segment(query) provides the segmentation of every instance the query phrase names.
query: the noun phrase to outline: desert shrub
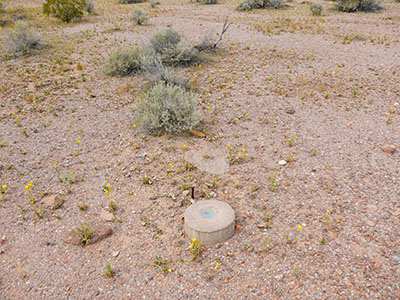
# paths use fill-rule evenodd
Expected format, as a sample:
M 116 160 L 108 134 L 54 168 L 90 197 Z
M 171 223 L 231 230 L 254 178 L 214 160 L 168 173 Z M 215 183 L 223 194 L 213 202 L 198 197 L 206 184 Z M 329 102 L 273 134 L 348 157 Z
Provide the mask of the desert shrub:
M 323 7 L 321 4 L 311 3 L 310 4 L 310 10 L 312 14 L 312 15 L 316 16 L 320 16 L 322 15 Z
M 395 2 L 400 3 L 400 0 L 395 0 Z
M 157 8 L 155 7 L 161 3 L 159 1 L 151 0 L 150 3 L 151 8 Z
M 204 5 L 217 4 L 218 4 L 218 0 L 196 0 L 196 2 L 197 2 Z
M 375 12 L 379 11 L 383 8 L 377 0 L 339 0 L 336 2 L 336 6 L 338 10 L 346 12 Z
M 140 8 L 136 8 L 133 12 L 130 18 L 134 23 L 138 25 L 142 25 L 148 20 L 148 16 L 147 15 L 144 11 L 144 10 Z
M 145 133 L 156 134 L 165 131 L 165 132 L 174 133 L 189 131 L 200 122 L 200 116 L 195 111 L 195 95 L 178 86 L 170 85 L 171 84 L 158 83 L 149 91 L 137 105 L 134 117 L 134 121 Z
M 145 0 L 119 0 L 119 3 L 124 4 L 140 3 L 145 2 Z
M 173 70 L 163 65 L 161 59 L 158 57 L 153 55 L 153 53 L 148 53 L 146 54 L 144 50 L 141 57 L 141 66 L 143 70 L 147 73 L 151 81 L 155 83 L 162 83 L 171 85 L 175 85 L 183 88 L 187 87 L 186 81 L 175 76 Z
M 81 18 L 83 15 L 83 11 L 86 5 L 86 0 L 47 0 L 43 5 L 43 12 L 44 14 L 53 16 L 67 23 L 76 18 Z
M 165 29 L 157 32 L 153 34 L 153 35 L 150 39 L 150 44 L 152 49 L 158 54 L 160 54 L 166 50 L 175 49 L 178 44 L 181 40 L 181 37 L 179 33 L 178 33 L 173 29 Z
M 126 50 L 124 49 L 119 49 L 111 53 L 104 67 L 105 74 L 113 76 L 125 76 L 136 73 L 141 70 L 140 61 L 140 50 L 135 48 L 136 49 L 130 49 Z
M 3 45 L 7 52 L 12 54 L 19 53 L 29 53 L 33 49 L 41 47 L 43 44 L 40 37 L 38 33 L 29 29 L 27 24 L 22 21 L 17 21 L 14 25 L 14 27 L 9 31 L 4 40 Z
M 95 5 L 93 1 L 94 0 L 85 0 L 86 2 L 84 9 L 88 14 L 94 14 L 95 12 Z
M 146 51 L 149 52 L 153 51 L 155 56 L 159 56 L 163 63 L 174 65 L 185 65 L 190 64 L 196 62 L 200 60 L 199 51 L 194 47 L 183 41 L 181 36 L 173 29 L 165 29 L 155 33 L 150 39 L 149 46 Z
M 243 0 L 238 6 L 236 9 L 239 11 L 249 11 L 254 9 L 269 8 L 279 9 L 284 7 L 285 5 L 285 0 Z

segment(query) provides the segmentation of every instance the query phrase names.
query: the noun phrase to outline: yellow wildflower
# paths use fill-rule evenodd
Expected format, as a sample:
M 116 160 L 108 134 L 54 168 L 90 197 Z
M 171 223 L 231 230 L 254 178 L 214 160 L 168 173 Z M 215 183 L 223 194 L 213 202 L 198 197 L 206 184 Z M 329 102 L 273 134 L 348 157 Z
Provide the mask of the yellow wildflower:
M 79 145 L 81 141 L 78 139 L 77 140 L 77 144 Z
M 192 242 L 194 243 L 198 240 L 196 238 L 192 238 Z
M 302 226 L 300 225 L 297 226 L 298 229 L 302 229 Z

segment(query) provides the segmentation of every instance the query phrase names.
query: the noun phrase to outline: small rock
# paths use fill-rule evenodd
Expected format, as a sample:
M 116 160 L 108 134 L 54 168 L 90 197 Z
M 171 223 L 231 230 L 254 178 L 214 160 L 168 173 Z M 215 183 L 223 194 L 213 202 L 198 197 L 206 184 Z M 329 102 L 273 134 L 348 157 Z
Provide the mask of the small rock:
M 93 230 L 93 233 L 90 239 L 87 244 L 93 244 L 111 235 L 112 233 L 112 229 L 107 225 L 99 224 L 95 224 L 97 225 L 88 225 L 88 228 Z M 81 239 L 79 234 L 80 230 L 79 228 L 74 229 L 67 234 L 64 240 L 64 243 L 68 244 L 77 245 L 84 245 L 83 241 Z M 76 230 L 78 229 L 78 233 Z
M 370 219 L 368 222 L 367 220 L 367 224 L 372 227 L 376 224 L 372 221 Z
M 112 254 L 113 257 L 117 257 L 120 253 L 119 251 L 113 251 Z
M 146 158 L 144 157 L 148 154 L 147 153 L 144 153 L 136 155 L 136 158 Z
M 275 276 L 275 279 L 280 282 L 281 281 L 283 280 L 284 275 L 282 274 L 278 274 L 280 275 Z
M 185 195 L 185 197 L 189 195 L 189 190 L 184 190 L 182 193 L 184 197 Z
M 267 223 L 261 223 L 257 225 L 257 227 L 263 229 L 263 228 L 267 228 L 268 224 L 267 226 Z
M 384 145 L 382 148 L 383 151 L 388 153 L 392 153 L 396 150 L 396 146 L 392 144 L 386 144 L 388 145 Z
M 283 166 L 287 164 L 288 163 L 284 160 L 281 160 L 277 163 L 282 166 Z
M 192 129 L 190 133 L 194 136 L 200 138 L 204 138 L 205 136 L 206 135 L 202 132 L 194 129 Z
M 41 201 L 41 203 L 46 205 L 47 206 L 53 209 L 57 209 L 58 208 L 63 204 L 64 200 L 60 195 L 48 195 L 50 196 L 45 196 Z
M 367 205 L 367 209 L 371 211 L 375 211 L 379 208 L 377 206 L 373 205 Z
M 392 213 L 394 217 L 395 216 L 397 216 L 395 217 L 400 216 L 400 211 L 396 211 Z
M 295 109 L 293 107 L 290 107 L 286 108 L 285 112 L 288 114 L 294 114 L 295 113 Z
M 113 213 L 111 213 L 107 211 L 103 210 L 100 215 L 101 218 L 106 221 L 111 221 L 115 218 L 114 217 Z

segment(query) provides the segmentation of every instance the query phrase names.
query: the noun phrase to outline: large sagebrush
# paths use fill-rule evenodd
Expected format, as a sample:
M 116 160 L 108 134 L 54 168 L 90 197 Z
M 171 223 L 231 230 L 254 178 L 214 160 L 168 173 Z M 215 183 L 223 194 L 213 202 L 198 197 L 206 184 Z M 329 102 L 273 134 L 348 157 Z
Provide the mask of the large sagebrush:
M 379 1 L 375 0 L 337 0 L 336 4 L 336 8 L 340 11 L 347 12 L 375 12 L 379 11 L 383 8 L 382 7 Z
M 163 63 L 171 65 L 187 65 L 196 62 L 200 60 L 199 52 L 197 48 L 189 44 L 185 41 L 183 41 L 181 35 L 173 29 L 168 28 L 157 32 L 150 38 L 149 45 L 145 51 L 149 53 L 153 52 L 155 56 L 159 56 Z
M 284 7 L 285 5 L 285 1 L 283 0 L 244 0 L 235 8 L 239 11 L 248 11 L 256 9 L 266 8 L 270 8 L 279 9 Z
M 145 132 L 151 134 L 155 134 L 163 132 L 176 133 L 189 131 L 200 122 L 200 116 L 195 111 L 195 104 L 196 96 L 190 92 L 178 86 L 164 83 L 158 83 L 149 91 L 137 105 L 134 117 L 134 123 Z
M 38 33 L 34 31 L 29 29 L 28 24 L 22 21 L 17 21 L 12 29 L 8 33 L 5 38 L 3 42 L 3 46 L 6 52 L 12 54 L 21 53 L 25 54 L 30 52 L 33 49 L 39 48 L 44 45 Z
M 136 72 L 140 71 L 141 67 L 140 56 L 140 50 L 136 48 L 132 49 L 118 49 L 111 53 L 105 64 L 104 68 L 104 72 L 108 75 L 115 76 L 125 76 L 136 73 Z

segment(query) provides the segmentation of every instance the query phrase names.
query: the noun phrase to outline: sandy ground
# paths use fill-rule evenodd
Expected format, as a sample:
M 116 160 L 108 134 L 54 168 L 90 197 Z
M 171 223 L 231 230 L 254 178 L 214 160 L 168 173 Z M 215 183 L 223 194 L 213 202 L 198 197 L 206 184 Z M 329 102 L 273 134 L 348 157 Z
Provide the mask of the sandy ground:
M 30 10 L 28 21 L 48 42 L 49 46 L 30 56 L 11 58 L 2 54 L 0 65 L 0 185 L 7 185 L 0 205 L 0 299 L 352 299 L 399 299 L 400 283 L 400 3 L 383 1 L 385 10 L 376 14 L 348 14 L 326 9 L 326 16 L 312 17 L 307 3 L 292 2 L 282 11 L 260 10 L 246 13 L 235 12 L 236 1 L 207 6 L 181 1 L 163 1 L 153 10 L 149 4 L 120 5 L 110 0 L 97 0 L 97 16 L 86 16 L 80 21 L 67 26 L 40 14 L 40 1 L 3 1 L 6 7 L 18 2 Z M 103 75 L 102 68 L 105 60 L 113 49 L 145 44 L 152 33 L 168 26 L 176 29 L 191 42 L 199 42 L 205 34 L 220 32 L 226 16 L 233 22 L 217 53 L 206 55 L 201 65 L 177 69 L 178 74 L 187 78 L 199 96 L 197 110 L 203 114 L 205 138 L 183 135 L 146 136 L 131 124 L 136 101 L 149 85 L 144 74 L 120 78 Z M 192 262 L 188 241 L 183 232 L 183 214 L 189 203 L 185 190 L 190 186 L 196 187 L 196 199 L 217 199 L 229 203 L 236 212 L 237 230 L 233 238 L 216 246 L 202 247 L 201 258 Z M 218 176 L 184 168 L 184 151 L 215 147 L 235 158 L 227 173 Z M 111 201 L 116 202 L 115 222 L 108 222 L 114 233 L 100 242 L 83 247 L 63 243 L 67 233 L 84 222 L 106 224 L 101 215 Z M 144 8 L 150 16 L 147 26 L 133 26 L 128 17 L 135 6 Z M 39 202 L 46 195 L 62 194 L 64 204 L 53 211 Z M 154 265 L 156 256 L 162 257 L 169 272 Z M 109 262 L 114 274 L 111 278 L 102 274 Z M 392 154 L 381 150 L 387 144 L 398 148 Z M 32 180 L 32 200 L 24 187 Z M 142 177 L 150 177 L 152 185 L 142 183 Z M 85 211 L 76 206 L 83 201 L 88 206 Z M 0 37 L 4 37 L 8 28 L 0 28 Z M 60 183 L 53 163 L 61 177 L 68 179 Z M 108 183 L 111 191 L 106 194 L 103 189 Z M 323 1 L 325 9 L 333 3 Z

